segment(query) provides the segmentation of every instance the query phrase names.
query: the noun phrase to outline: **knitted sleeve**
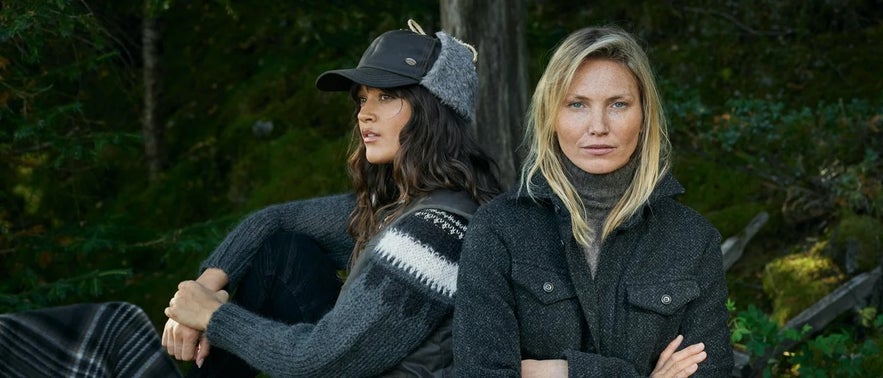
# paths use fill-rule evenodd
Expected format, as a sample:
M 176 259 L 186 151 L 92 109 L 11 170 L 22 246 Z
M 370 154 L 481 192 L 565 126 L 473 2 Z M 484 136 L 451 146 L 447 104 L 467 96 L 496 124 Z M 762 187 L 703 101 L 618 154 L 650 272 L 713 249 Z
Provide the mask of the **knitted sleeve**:
M 235 286 L 248 267 L 255 252 L 267 237 L 280 230 L 301 233 L 313 238 L 325 250 L 340 269 L 347 265 L 354 243 L 347 230 L 348 217 L 355 205 L 355 197 L 352 193 L 329 196 L 289 202 L 270 206 L 249 215 L 237 227 L 231 231 L 207 259 L 200 265 L 200 272 L 210 268 L 218 268 L 224 271 L 228 276 L 231 287 Z
M 349 277 L 351 287 L 343 293 L 333 309 L 315 324 L 288 325 L 261 317 L 230 303 L 222 305 L 209 322 L 206 333 L 212 345 L 233 352 L 258 369 L 272 376 L 371 376 L 379 374 L 394 366 L 431 334 L 438 325 L 452 315 L 461 242 L 466 226 L 466 219 L 438 209 L 423 209 L 406 216 L 376 236 L 378 240 L 374 249 L 365 251 L 366 265 L 354 276 Z

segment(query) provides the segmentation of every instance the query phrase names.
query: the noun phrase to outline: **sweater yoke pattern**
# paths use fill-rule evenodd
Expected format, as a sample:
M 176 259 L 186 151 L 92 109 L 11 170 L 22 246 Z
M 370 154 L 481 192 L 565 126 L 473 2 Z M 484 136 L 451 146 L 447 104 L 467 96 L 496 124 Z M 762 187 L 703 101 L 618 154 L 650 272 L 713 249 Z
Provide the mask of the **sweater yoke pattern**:
M 439 209 L 427 208 L 418 211 L 400 220 L 381 235 L 375 250 L 378 257 L 383 263 L 404 272 L 406 276 L 435 292 L 449 299 L 453 298 L 456 291 L 456 284 L 460 246 L 466 231 L 466 220 L 462 217 Z

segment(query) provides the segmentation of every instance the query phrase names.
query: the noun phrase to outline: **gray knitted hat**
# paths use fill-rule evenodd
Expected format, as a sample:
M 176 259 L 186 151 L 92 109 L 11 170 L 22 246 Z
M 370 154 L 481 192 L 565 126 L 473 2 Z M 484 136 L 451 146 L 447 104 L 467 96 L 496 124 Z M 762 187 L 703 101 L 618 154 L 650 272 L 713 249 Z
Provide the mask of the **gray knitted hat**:
M 478 78 L 475 67 L 476 53 L 473 47 L 460 41 L 444 32 L 437 32 L 434 38 L 425 34 L 422 29 L 413 20 L 409 20 L 410 30 L 397 30 L 385 32 L 374 40 L 364 53 L 356 68 L 327 71 L 319 76 L 316 82 L 317 88 L 324 91 L 348 91 L 354 83 L 379 88 L 388 88 L 418 84 L 429 90 L 443 103 L 471 122 L 474 117 L 474 107 L 478 84 Z

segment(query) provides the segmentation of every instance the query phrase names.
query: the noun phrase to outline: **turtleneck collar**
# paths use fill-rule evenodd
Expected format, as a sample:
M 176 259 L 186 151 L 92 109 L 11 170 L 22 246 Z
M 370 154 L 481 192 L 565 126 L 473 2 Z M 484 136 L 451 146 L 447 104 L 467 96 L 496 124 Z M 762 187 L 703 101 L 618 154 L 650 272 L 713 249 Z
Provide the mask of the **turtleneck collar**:
M 605 174 L 592 174 L 584 171 L 571 162 L 569 158 L 563 157 L 563 165 L 566 174 L 584 203 L 588 215 L 602 215 L 601 219 L 605 218 L 607 214 L 620 199 L 632 181 L 637 165 L 637 159 L 632 158 L 626 165 L 612 172 Z

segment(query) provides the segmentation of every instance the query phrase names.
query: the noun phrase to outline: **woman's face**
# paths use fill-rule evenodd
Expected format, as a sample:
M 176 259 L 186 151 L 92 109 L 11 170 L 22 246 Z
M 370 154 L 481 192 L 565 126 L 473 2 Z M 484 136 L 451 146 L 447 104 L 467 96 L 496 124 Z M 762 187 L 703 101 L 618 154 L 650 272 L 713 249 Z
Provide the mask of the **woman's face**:
M 371 164 L 387 164 L 393 161 L 400 147 L 399 140 L 400 131 L 410 119 L 412 112 L 411 105 L 405 100 L 386 90 L 371 87 L 361 86 L 357 93 L 357 99 L 360 105 L 357 117 L 363 143 L 365 144 L 366 158 Z
M 592 174 L 604 174 L 612 172 L 626 164 L 636 149 L 642 127 L 643 117 L 641 98 L 636 79 L 628 68 L 620 63 L 609 59 L 593 58 L 583 62 L 576 72 L 556 118 L 556 131 L 558 142 L 565 156 L 580 169 Z

